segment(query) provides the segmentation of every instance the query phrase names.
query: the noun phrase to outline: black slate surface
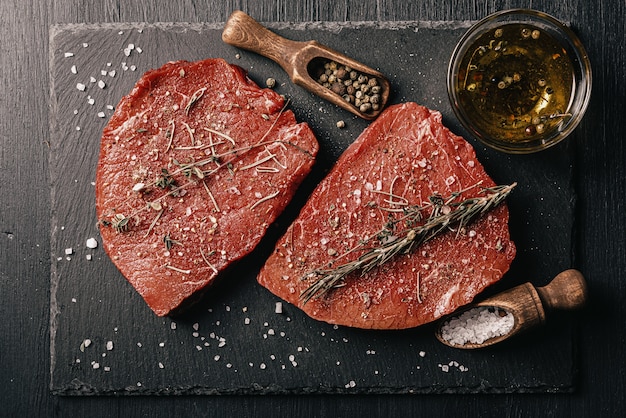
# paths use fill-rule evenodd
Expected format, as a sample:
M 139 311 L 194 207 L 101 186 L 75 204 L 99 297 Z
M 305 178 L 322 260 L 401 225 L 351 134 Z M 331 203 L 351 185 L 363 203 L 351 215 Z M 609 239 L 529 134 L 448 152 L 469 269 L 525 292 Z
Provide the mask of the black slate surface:
M 282 315 L 274 312 L 277 298 L 255 283 L 255 275 L 276 240 L 314 185 L 367 123 L 292 85 L 278 65 L 256 55 L 221 43 L 221 25 L 140 24 L 132 25 L 66 25 L 53 27 L 50 38 L 52 100 L 50 153 L 51 203 L 51 388 L 53 393 L 68 395 L 135 394 L 300 393 L 404 393 L 561 392 L 574 390 L 578 365 L 574 318 L 555 314 L 546 327 L 506 343 L 480 351 L 457 351 L 436 342 L 431 325 L 412 330 L 381 332 L 336 327 L 314 321 L 285 302 Z M 320 161 L 301 193 L 255 253 L 225 277 L 194 311 L 178 319 L 156 317 L 111 263 L 100 247 L 91 250 L 84 245 L 88 238 L 98 238 L 94 204 L 94 185 L 100 133 L 118 100 L 130 90 L 142 72 L 176 59 L 193 60 L 219 56 L 248 70 L 250 77 L 262 86 L 268 76 L 278 80 L 277 92 L 292 98 L 291 107 L 299 120 L 309 122 L 321 143 Z M 488 294 L 528 281 L 542 286 L 560 271 L 573 265 L 573 230 L 576 202 L 573 186 L 574 145 L 565 143 L 536 155 L 512 156 L 489 150 L 470 138 L 488 172 L 498 183 L 519 182 L 510 200 L 512 236 L 519 250 L 510 272 Z M 387 74 L 393 86 L 391 102 L 415 101 L 441 111 L 450 129 L 469 138 L 454 118 L 446 95 L 445 74 L 453 46 L 468 23 L 414 23 L 391 26 L 325 23 L 272 26 L 278 33 L 295 40 L 316 39 Z M 346 122 L 345 130 L 334 126 L 339 119 Z

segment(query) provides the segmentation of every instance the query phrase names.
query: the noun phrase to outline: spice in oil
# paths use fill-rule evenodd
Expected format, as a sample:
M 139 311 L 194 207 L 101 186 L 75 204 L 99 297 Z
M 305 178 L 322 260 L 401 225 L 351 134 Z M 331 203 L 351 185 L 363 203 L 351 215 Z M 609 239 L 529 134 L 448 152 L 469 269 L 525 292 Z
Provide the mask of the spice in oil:
M 462 106 L 477 130 L 499 140 L 514 142 L 535 141 L 543 135 L 558 129 L 571 116 L 567 110 L 574 91 L 574 72 L 572 62 L 563 47 L 548 33 L 539 28 L 523 24 L 505 24 L 482 34 L 470 47 L 462 61 L 456 87 Z

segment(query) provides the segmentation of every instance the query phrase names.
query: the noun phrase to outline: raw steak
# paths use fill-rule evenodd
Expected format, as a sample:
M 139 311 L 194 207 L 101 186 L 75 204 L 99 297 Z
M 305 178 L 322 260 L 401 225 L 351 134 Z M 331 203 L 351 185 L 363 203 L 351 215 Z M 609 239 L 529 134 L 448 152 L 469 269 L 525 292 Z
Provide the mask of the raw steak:
M 122 99 L 103 133 L 96 182 L 96 206 L 104 248 L 117 267 L 158 316 L 167 315 L 208 285 L 227 267 L 253 250 L 268 228 L 289 202 L 301 182 L 311 170 L 319 145 L 307 124 L 296 122 L 291 111 L 283 111 L 284 99 L 272 90 L 261 89 L 247 78 L 243 70 L 220 59 L 212 59 L 196 62 L 173 62 L 144 74 L 130 94 Z
M 304 303 L 301 294 L 311 283 L 310 273 L 316 269 L 323 269 L 357 259 L 364 251 L 349 251 L 379 231 L 393 217 L 400 216 L 404 207 L 428 202 L 431 196 L 447 196 L 465 189 L 462 194 L 463 200 L 481 195 L 481 188 L 493 187 L 494 183 L 477 160 L 470 144 L 444 127 L 441 122 L 441 114 L 413 103 L 391 106 L 379 116 L 344 153 L 328 175 L 318 186 L 295 221 L 280 240 L 258 277 L 258 282 L 277 295 L 302 309 L 311 317 L 334 324 L 371 329 L 399 329 L 413 327 L 432 321 L 469 302 L 486 287 L 500 279 L 507 270 L 515 255 L 515 247 L 508 236 L 508 208 L 502 204 L 459 231 L 447 231 L 426 242 L 410 253 L 399 255 L 363 275 L 359 272 L 348 274 L 343 287 L 333 289 Z

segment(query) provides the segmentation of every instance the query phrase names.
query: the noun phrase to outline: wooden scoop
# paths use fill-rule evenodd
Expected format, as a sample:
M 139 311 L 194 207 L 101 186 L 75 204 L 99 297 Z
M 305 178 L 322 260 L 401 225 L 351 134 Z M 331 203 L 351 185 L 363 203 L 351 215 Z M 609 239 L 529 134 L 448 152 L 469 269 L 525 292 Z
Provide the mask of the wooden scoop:
M 573 310 L 581 307 L 585 304 L 587 297 L 587 287 L 583 275 L 577 270 L 571 269 L 559 273 L 547 286 L 535 288 L 531 283 L 526 283 L 477 303 L 468 306 L 448 316 L 440 321 L 435 334 L 438 340 L 444 344 L 455 348 L 468 349 L 481 348 L 495 344 L 536 326 L 544 324 L 546 320 L 546 310 L 558 309 L 563 310 Z M 451 319 L 459 316 L 464 312 L 476 307 L 493 308 L 502 310 L 512 314 L 514 321 L 512 329 L 504 335 L 492 338 L 478 344 L 469 342 L 461 345 L 453 344 L 442 337 L 442 327 Z
M 345 55 L 331 49 L 314 41 L 301 42 L 289 40 L 279 36 L 265 28 L 252 18 L 243 12 L 235 10 L 229 18 L 225 25 L 222 35 L 223 41 L 233 46 L 252 51 L 271 59 L 280 65 L 287 73 L 294 83 L 344 109 L 367 120 L 372 120 L 380 114 L 389 97 L 390 85 L 387 79 L 380 73 Z M 349 67 L 353 70 L 370 78 L 374 77 L 381 88 L 380 97 L 377 110 L 361 111 L 359 107 L 347 101 L 340 95 L 318 83 L 315 78 L 323 72 L 324 64 L 331 61 Z

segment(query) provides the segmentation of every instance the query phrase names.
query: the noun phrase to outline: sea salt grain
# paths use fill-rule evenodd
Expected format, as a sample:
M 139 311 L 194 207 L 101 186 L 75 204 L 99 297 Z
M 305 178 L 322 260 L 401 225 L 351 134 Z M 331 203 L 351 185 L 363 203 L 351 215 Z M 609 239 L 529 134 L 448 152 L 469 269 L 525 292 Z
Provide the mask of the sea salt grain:
M 441 335 L 443 339 L 451 345 L 460 346 L 467 344 L 467 343 L 480 344 L 492 338 L 504 335 L 512 330 L 514 323 L 513 315 L 506 311 L 491 307 L 477 307 L 466 311 L 459 316 L 445 322 L 441 329 Z

